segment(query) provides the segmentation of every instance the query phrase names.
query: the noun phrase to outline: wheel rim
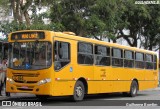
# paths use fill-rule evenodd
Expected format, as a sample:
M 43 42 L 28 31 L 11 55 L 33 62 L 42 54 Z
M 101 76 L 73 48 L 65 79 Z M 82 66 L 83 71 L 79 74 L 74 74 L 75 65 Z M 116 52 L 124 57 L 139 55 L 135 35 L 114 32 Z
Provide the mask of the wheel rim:
M 137 87 L 135 86 L 133 86 L 132 89 L 133 94 L 135 95 L 137 91 Z
M 77 97 L 81 97 L 83 94 L 83 90 L 81 86 L 77 86 L 75 92 L 76 90 L 76 95 Z

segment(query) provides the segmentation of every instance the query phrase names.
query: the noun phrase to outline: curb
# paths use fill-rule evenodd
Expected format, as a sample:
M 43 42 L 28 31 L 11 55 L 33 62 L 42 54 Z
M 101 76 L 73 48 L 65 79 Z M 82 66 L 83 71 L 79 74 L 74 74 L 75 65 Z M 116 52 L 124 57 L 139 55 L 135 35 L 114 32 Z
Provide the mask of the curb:
M 150 89 L 153 90 L 160 91 L 160 87 L 156 87 L 158 88 Z
M 9 98 L 10 97 L 4 96 L 0 96 L 0 101 L 4 100 Z

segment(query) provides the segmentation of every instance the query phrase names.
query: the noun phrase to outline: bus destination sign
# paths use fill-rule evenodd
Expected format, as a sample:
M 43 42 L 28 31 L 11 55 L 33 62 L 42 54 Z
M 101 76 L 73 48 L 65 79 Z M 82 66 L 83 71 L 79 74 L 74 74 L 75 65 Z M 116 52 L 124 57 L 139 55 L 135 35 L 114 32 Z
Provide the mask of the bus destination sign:
M 20 33 L 15 33 L 11 34 L 11 40 L 29 40 L 40 39 L 44 39 L 45 37 L 45 36 L 44 32 L 18 32 Z

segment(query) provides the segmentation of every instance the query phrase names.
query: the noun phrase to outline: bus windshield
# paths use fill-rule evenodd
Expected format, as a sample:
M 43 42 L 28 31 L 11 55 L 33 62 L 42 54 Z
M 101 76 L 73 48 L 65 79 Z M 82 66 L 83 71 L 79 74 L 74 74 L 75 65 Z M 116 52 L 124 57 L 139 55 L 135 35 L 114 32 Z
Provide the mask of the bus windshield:
M 52 51 L 51 47 L 52 47 L 50 42 L 43 42 L 35 41 L 33 42 L 18 42 L 10 43 L 9 48 L 9 63 L 8 67 L 14 69 L 20 69 L 33 70 L 44 69 L 50 67 L 52 63 L 52 59 L 51 51 Z

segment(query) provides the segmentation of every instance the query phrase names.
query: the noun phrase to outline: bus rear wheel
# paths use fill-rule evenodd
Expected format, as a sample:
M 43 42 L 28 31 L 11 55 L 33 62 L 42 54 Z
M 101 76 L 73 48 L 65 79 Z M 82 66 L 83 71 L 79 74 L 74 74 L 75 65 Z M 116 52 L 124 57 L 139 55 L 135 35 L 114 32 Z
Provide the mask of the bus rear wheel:
M 73 99 L 75 101 L 79 101 L 83 100 L 85 94 L 85 90 L 84 85 L 82 81 L 77 81 L 74 88 Z
M 138 89 L 138 85 L 136 81 L 132 81 L 129 94 L 130 97 L 135 97 L 137 95 Z

